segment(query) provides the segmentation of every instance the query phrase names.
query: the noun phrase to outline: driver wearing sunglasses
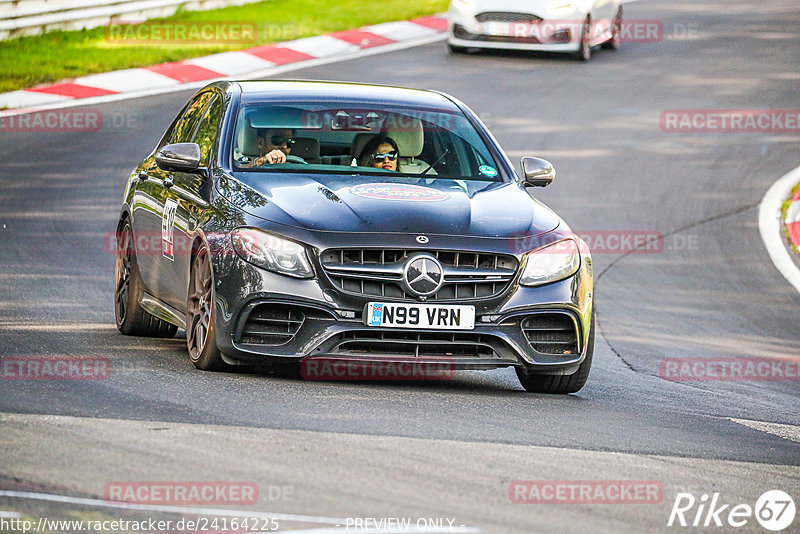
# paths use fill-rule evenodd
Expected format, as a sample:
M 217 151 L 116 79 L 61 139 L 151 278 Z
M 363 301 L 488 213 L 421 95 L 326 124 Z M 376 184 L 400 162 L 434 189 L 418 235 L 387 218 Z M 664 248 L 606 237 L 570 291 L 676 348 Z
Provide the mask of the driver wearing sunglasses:
M 380 168 L 391 171 L 398 171 L 399 150 L 395 141 L 388 137 L 382 136 L 371 140 L 364 148 L 358 162 L 360 166 L 369 167 Z
M 269 129 L 265 130 L 259 130 L 256 142 L 260 155 L 248 167 L 257 167 L 266 164 L 275 164 L 286 163 L 286 157 L 291 153 L 291 149 L 295 142 L 293 138 L 295 132 L 290 129 Z

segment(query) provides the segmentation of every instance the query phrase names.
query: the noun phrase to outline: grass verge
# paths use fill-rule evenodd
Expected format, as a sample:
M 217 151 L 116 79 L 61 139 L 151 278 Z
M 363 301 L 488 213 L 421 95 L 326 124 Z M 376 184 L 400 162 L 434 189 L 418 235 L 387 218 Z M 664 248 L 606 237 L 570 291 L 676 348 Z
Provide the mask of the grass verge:
M 448 0 L 384 0 L 378 4 L 364 0 L 268 0 L 242 6 L 205 11 L 180 11 L 170 17 L 148 21 L 148 35 L 155 35 L 152 30 L 155 23 L 163 22 L 168 27 L 196 27 L 196 23 L 240 23 L 246 28 L 256 27 L 256 32 L 244 31 L 234 39 L 166 43 L 163 39 L 150 38 L 151 44 L 143 44 L 140 39 L 126 39 L 124 33 L 111 34 L 115 26 L 76 31 L 56 31 L 41 35 L 0 41 L 0 93 L 89 74 L 183 60 L 189 58 L 344 30 L 377 23 L 409 19 L 446 11 Z

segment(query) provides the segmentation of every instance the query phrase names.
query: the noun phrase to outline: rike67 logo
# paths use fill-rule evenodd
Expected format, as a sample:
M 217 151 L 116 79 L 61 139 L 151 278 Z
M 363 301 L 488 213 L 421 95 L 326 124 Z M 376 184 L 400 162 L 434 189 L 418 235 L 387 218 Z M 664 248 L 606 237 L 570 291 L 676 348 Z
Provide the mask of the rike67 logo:
M 743 527 L 755 519 L 762 528 L 774 532 L 782 531 L 793 525 L 796 513 L 795 503 L 790 495 L 780 490 L 770 490 L 761 495 L 757 500 L 754 507 L 749 504 L 730 504 L 720 500 L 720 494 L 716 492 L 711 495 L 704 494 L 698 499 L 690 493 L 678 493 L 667 523 L 668 527 L 678 526 L 683 527 L 713 527 L 736 528 Z

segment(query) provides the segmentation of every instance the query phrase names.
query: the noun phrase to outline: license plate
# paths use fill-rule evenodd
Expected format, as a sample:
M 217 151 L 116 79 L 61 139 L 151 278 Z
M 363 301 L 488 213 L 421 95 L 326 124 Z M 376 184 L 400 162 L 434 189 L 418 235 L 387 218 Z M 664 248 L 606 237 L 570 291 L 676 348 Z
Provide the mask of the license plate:
M 491 36 L 516 37 L 522 38 L 539 37 L 539 26 L 537 25 L 525 22 L 506 23 L 494 22 L 489 22 L 484 25 L 484 33 Z
M 456 305 L 378 303 L 368 303 L 365 318 L 366 326 L 375 327 L 405 328 L 414 329 L 474 330 L 475 314 L 475 306 Z
M 484 30 L 485 34 L 493 36 L 511 36 L 511 24 L 507 23 L 497 22 L 489 22 L 484 24 Z

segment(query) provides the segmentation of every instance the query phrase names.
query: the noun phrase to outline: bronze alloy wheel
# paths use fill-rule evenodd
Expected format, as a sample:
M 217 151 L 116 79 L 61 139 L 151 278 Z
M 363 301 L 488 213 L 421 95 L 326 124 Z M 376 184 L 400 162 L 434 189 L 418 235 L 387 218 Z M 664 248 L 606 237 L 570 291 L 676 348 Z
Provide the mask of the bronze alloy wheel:
M 214 291 L 212 270 L 208 248 L 202 247 L 197 251 L 192 263 L 187 308 L 186 334 L 189 357 L 196 367 L 203 370 L 224 370 L 225 365 L 216 346 L 216 341 L 214 323 Z

